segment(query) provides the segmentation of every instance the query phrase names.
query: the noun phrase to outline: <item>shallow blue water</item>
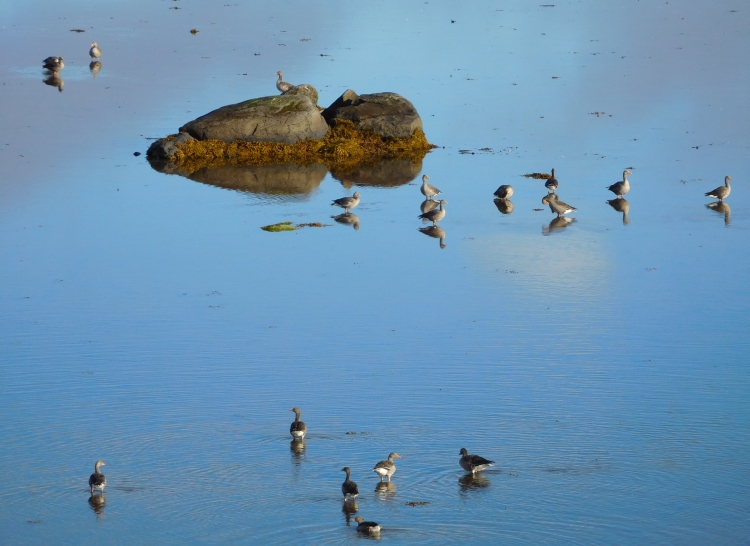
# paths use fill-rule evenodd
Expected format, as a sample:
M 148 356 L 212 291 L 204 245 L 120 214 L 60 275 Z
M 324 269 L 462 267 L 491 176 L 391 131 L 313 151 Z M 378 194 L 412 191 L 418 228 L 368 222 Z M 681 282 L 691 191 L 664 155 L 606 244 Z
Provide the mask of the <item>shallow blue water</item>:
M 743 544 L 747 541 L 750 433 L 748 350 L 750 188 L 748 184 L 748 12 L 740 2 L 620 3 L 615 7 L 586 2 L 554 5 L 421 2 L 338 6 L 303 3 L 239 5 L 181 2 L 1 4 L 0 123 L 0 333 L 0 544 L 262 543 L 348 543 L 359 539 L 340 502 L 341 467 L 350 466 L 360 489 L 357 514 L 383 525 L 381 540 L 397 543 L 638 544 Z M 420 233 L 418 178 L 400 186 L 351 185 L 327 176 L 308 193 L 283 196 L 225 189 L 154 171 L 143 157 L 149 141 L 218 106 L 272 93 L 277 69 L 291 82 L 313 84 L 325 106 L 350 87 L 360 93 L 394 91 L 412 100 L 422 116 L 429 141 L 439 145 L 420 166 L 448 200 L 444 244 Z M 560 198 L 576 207 L 575 223 L 555 230 L 542 182 L 520 176 L 556 168 Z M 358 189 L 360 229 L 333 223 L 330 201 Z M 467 480 L 457 463 L 461 446 L 498 462 L 478 480 Z M 106 506 L 91 506 L 86 482 L 97 458 L 106 461 Z M 39 60 L 53 54 L 66 57 L 64 91 L 43 84 Z M 631 169 L 628 222 L 605 202 L 614 196 L 605 189 Z M 729 216 L 707 209 L 704 195 L 728 175 L 733 177 Z M 379 492 L 372 467 L 394 450 L 401 455 L 391 491 Z M 291 406 L 299 406 L 311 432 L 301 454 L 290 448 Z M 259 226 L 286 220 L 335 224 L 273 235 Z M 514 185 L 513 213 L 501 215 L 491 197 L 499 184 Z M 101 72 L 87 77 L 88 45 L 96 39 L 103 51 Z

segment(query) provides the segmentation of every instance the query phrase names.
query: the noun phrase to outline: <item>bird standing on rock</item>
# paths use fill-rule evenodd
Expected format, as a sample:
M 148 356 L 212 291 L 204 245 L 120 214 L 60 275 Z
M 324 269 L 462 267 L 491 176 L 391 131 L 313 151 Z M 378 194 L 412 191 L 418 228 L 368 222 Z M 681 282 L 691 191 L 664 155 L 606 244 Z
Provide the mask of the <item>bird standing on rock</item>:
M 396 472 L 396 466 L 394 462 L 394 458 L 402 458 L 396 453 L 390 453 L 387 460 L 383 460 L 376 464 L 372 471 L 376 472 L 380 476 L 381 482 L 387 477 L 389 483 L 391 476 Z
M 466 449 L 467 448 L 463 448 L 459 451 L 462 456 L 459 462 L 460 466 L 465 470 L 473 473 L 479 472 L 495 464 L 494 462 L 477 455 L 470 455 Z
M 359 192 L 355 192 L 352 197 L 345 197 L 334 200 L 331 204 L 333 206 L 338 206 L 345 209 L 345 212 L 349 213 L 349 210 L 358 206 L 360 202 L 360 196 Z
M 623 180 L 615 183 L 607 188 L 614 193 L 620 198 L 630 191 L 630 184 L 628 179 L 628 175 L 633 173 L 626 169 L 623 173 Z
M 98 460 L 95 464 L 95 472 L 90 476 L 89 481 L 90 493 L 93 495 L 95 489 L 99 489 L 102 495 L 104 493 L 104 489 L 107 483 L 106 478 L 100 471 L 100 467 L 105 465 L 104 461 Z
M 442 193 L 441 191 L 432 185 L 425 181 L 430 178 L 428 175 L 423 175 L 422 180 L 422 185 L 420 189 L 421 193 L 428 199 L 432 199 L 432 197 Z
M 717 188 L 705 194 L 707 196 L 712 197 L 717 199 L 721 202 L 729 195 L 731 191 L 731 187 L 728 181 L 733 179 L 729 176 L 725 176 L 725 185 Z
M 90 48 L 89 54 L 93 61 L 95 59 L 97 60 L 101 57 L 102 53 L 102 52 L 95 41 L 91 45 L 91 50 Z
M 282 93 L 286 92 L 287 91 L 293 87 L 290 83 L 283 81 L 283 75 L 281 71 L 279 71 L 276 73 L 278 76 L 278 81 L 276 82 L 276 86 L 278 90 Z
M 294 440 L 303 440 L 307 432 L 307 428 L 304 422 L 300 421 L 301 410 L 296 407 L 289 410 L 296 414 L 295 421 L 291 424 L 290 429 L 290 434 L 293 436 Z

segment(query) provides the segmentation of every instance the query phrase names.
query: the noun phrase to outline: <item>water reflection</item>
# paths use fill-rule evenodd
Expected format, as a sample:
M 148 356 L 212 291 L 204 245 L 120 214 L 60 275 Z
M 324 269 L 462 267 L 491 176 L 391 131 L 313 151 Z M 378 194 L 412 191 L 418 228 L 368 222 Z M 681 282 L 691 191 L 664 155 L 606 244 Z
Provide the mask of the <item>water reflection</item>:
M 415 179 L 422 170 L 422 161 L 414 162 L 402 159 L 386 159 L 373 164 L 364 164 L 345 168 L 333 166 L 331 170 L 332 177 L 339 180 L 345 188 L 350 189 L 353 185 L 364 186 L 397 187 L 408 183 Z
M 628 215 L 630 207 L 630 203 L 624 198 L 618 198 L 606 201 L 614 210 L 622 213 L 622 221 L 624 225 L 630 225 L 630 220 L 628 219 Z
M 380 498 L 384 500 L 394 495 L 396 491 L 397 487 L 395 483 L 391 482 L 379 482 L 375 488 L 375 492 Z
M 704 205 L 709 209 L 724 215 L 724 222 L 727 226 L 731 224 L 731 209 L 729 205 L 725 202 L 721 201 L 717 201 Z
M 500 213 L 505 214 L 509 214 L 513 212 L 514 208 L 513 203 L 508 199 L 503 199 L 495 198 L 494 203 Z
M 435 209 L 439 206 L 439 202 L 435 200 L 431 199 L 426 199 L 420 204 L 420 209 L 423 214 L 431 211 Z M 423 220 L 426 221 L 428 220 Z
M 92 79 L 96 79 L 102 67 L 102 63 L 101 62 L 97 60 L 98 61 L 92 61 L 89 65 L 89 69 L 92 75 Z
M 483 489 L 489 487 L 491 483 L 489 479 L 484 476 L 480 473 L 469 473 L 459 478 L 458 482 L 461 492 L 466 492 L 474 490 Z
M 563 216 L 554 218 L 548 225 L 542 227 L 542 231 L 543 235 L 548 236 L 553 233 L 561 231 L 576 221 L 576 219 Z
M 304 440 L 292 440 L 290 444 L 290 450 L 292 454 L 293 461 L 299 464 L 304 454 L 306 449 L 306 445 Z
M 58 72 L 51 72 L 44 80 L 43 78 L 43 83 L 49 86 L 56 87 L 60 93 L 64 90 L 64 85 L 65 83 Z
M 448 246 L 444 242 L 445 236 L 446 238 L 446 233 L 444 229 L 438 226 L 430 226 L 428 227 L 418 228 L 419 231 L 427 236 L 439 239 L 439 245 L 442 250 Z
M 356 499 L 351 499 L 349 500 L 345 500 L 342 505 L 342 512 L 344 513 L 347 525 L 349 525 L 353 516 L 357 513 L 359 508 Z
M 360 229 L 360 219 L 356 214 L 349 212 L 337 215 L 330 217 L 337 222 L 346 225 L 351 225 L 355 231 Z
M 88 503 L 91 509 L 93 510 L 97 517 L 97 519 L 101 516 L 102 517 L 106 516 L 103 511 L 106 506 L 106 498 L 104 494 L 91 495 L 88 500 Z

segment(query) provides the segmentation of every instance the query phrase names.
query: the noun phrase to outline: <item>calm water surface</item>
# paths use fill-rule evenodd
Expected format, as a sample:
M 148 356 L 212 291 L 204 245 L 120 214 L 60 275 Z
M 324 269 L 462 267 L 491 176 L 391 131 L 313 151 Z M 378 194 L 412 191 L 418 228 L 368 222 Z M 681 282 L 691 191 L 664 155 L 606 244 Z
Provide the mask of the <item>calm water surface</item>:
M 0 3 L 0 253 L 0 544 L 352 543 L 359 540 L 352 520 L 357 514 L 383 525 L 382 540 L 394 543 L 623 544 L 749 544 L 750 448 L 750 304 L 750 133 L 750 13 L 745 1 L 563 2 L 550 7 L 524 2 L 221 3 L 205 1 Z M 416 105 L 435 150 L 420 164 L 337 177 L 317 169 L 290 190 L 284 169 L 252 183 L 236 173 L 192 179 L 155 172 L 138 152 L 191 119 L 222 105 L 273 93 L 277 69 L 292 83 L 312 83 L 326 106 L 346 90 L 400 92 Z M 426 173 L 448 201 L 444 241 L 421 234 L 419 175 Z M 578 209 L 569 225 L 553 224 L 542 182 L 520 176 L 556 168 L 560 198 Z M 359 229 L 333 222 L 330 201 L 359 190 Z M 498 462 L 472 481 L 457 465 L 461 446 Z M 403 455 L 390 487 L 380 488 L 371 467 L 393 450 Z M 341 507 L 342 466 L 350 466 L 360 489 L 356 515 Z M 632 170 L 626 217 L 609 205 L 608 186 Z M 109 481 L 104 499 L 90 500 L 86 480 L 98 458 Z M 65 57 L 64 83 L 45 84 L 40 61 L 51 54 Z M 734 185 L 725 210 L 711 210 L 704 195 L 730 175 Z M 258 228 L 277 221 L 322 222 L 331 226 L 272 235 Z M 287 431 L 297 405 L 310 430 L 303 449 L 294 449 Z M 500 183 L 515 186 L 512 214 L 501 214 L 491 196 Z M 87 53 L 92 40 L 104 50 L 99 71 L 92 74 Z

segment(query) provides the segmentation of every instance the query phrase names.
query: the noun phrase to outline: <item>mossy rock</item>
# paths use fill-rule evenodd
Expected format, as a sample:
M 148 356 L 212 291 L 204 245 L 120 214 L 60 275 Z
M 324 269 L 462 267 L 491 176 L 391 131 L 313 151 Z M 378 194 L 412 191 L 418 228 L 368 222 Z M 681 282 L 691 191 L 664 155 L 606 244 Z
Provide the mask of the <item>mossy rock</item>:
M 408 138 L 418 129 L 423 130 L 422 120 L 411 102 L 399 94 L 388 92 L 358 95 L 352 90 L 348 90 L 321 113 L 329 125 L 334 125 L 339 121 L 352 121 L 356 130 L 370 130 L 385 138 Z
M 273 232 L 294 231 L 298 228 L 291 222 L 283 222 L 279 223 L 270 225 L 262 226 L 261 229 L 269 232 Z

